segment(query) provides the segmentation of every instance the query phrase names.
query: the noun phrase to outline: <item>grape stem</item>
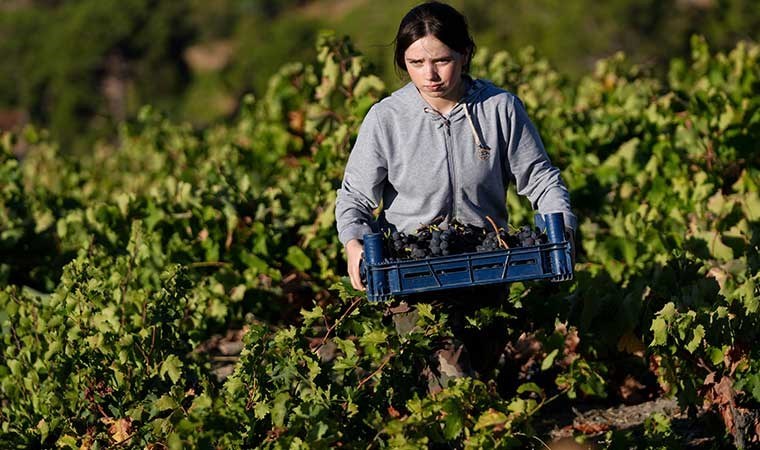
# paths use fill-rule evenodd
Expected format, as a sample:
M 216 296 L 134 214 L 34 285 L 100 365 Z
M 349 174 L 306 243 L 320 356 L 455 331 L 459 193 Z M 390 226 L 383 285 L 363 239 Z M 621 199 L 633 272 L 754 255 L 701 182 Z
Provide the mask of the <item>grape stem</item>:
M 508 249 L 509 247 L 507 243 L 501 239 L 498 227 L 490 216 L 486 215 L 485 217 L 489 222 L 492 226 L 496 234 L 496 238 L 501 248 Z

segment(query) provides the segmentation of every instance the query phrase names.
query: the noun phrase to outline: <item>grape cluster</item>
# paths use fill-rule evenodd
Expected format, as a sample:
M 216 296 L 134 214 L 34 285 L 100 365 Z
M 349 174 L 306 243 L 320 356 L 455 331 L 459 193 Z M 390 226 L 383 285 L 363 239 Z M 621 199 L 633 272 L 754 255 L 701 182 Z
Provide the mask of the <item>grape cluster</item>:
M 524 226 L 512 234 L 503 229 L 489 231 L 487 228 L 483 228 L 470 224 L 463 224 L 456 222 L 451 223 L 438 225 L 434 224 L 421 227 L 413 235 L 397 231 L 385 234 L 386 252 L 390 259 L 421 259 L 429 257 L 452 255 L 465 253 L 495 251 L 499 249 L 532 246 L 549 242 L 547 236 L 538 229 Z

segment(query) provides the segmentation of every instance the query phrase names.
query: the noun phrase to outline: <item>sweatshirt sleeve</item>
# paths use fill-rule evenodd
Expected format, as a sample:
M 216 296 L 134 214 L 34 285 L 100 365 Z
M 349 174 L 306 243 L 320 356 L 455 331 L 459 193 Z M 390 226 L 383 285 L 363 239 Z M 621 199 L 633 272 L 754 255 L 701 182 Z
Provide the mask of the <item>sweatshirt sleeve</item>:
M 336 207 L 335 213 L 339 238 L 344 245 L 352 239 L 362 239 L 364 234 L 372 232 L 370 225 L 373 219 L 372 213 L 379 205 L 387 178 L 387 162 L 382 151 L 383 145 L 386 145 L 381 126 L 377 116 L 377 107 L 372 107 L 366 116 L 360 127 L 357 139 L 348 159 L 341 187 L 337 192 Z
M 521 101 L 515 96 L 511 96 L 513 105 L 508 116 L 509 126 L 509 139 L 507 145 L 507 157 L 509 169 L 514 177 L 518 194 L 526 196 L 535 210 L 542 214 L 558 212 L 563 213 L 565 226 L 575 230 L 577 226 L 577 219 L 571 210 L 569 192 L 561 177 L 560 170 L 552 164 L 545 150 L 538 133 L 529 118 Z

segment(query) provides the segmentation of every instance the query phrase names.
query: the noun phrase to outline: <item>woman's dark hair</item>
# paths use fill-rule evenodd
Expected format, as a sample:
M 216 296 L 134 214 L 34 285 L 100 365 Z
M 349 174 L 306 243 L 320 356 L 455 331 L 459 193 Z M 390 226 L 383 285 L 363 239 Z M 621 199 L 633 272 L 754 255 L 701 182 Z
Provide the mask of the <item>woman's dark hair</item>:
M 417 40 L 426 36 L 432 35 L 452 49 L 466 56 L 462 71 L 469 72 L 470 62 L 476 48 L 475 44 L 469 33 L 466 18 L 454 8 L 446 4 L 433 1 L 416 6 L 408 12 L 401 21 L 395 40 L 395 49 L 394 53 L 396 66 L 403 74 L 406 70 L 404 54 L 407 48 Z

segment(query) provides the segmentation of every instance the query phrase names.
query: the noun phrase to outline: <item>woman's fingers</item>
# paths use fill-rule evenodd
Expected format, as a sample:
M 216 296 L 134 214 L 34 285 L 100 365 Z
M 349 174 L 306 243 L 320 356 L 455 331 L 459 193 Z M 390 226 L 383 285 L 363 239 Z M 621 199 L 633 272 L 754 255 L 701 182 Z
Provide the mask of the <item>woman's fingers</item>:
M 359 290 L 364 291 L 365 289 L 361 281 L 361 277 L 360 275 L 358 261 L 356 266 L 349 269 L 349 275 L 353 288 Z
M 352 285 L 355 289 L 364 291 L 365 288 L 361 280 L 359 266 L 363 251 L 363 245 L 357 240 L 351 240 L 346 245 L 346 251 L 348 267 L 348 272 Z

